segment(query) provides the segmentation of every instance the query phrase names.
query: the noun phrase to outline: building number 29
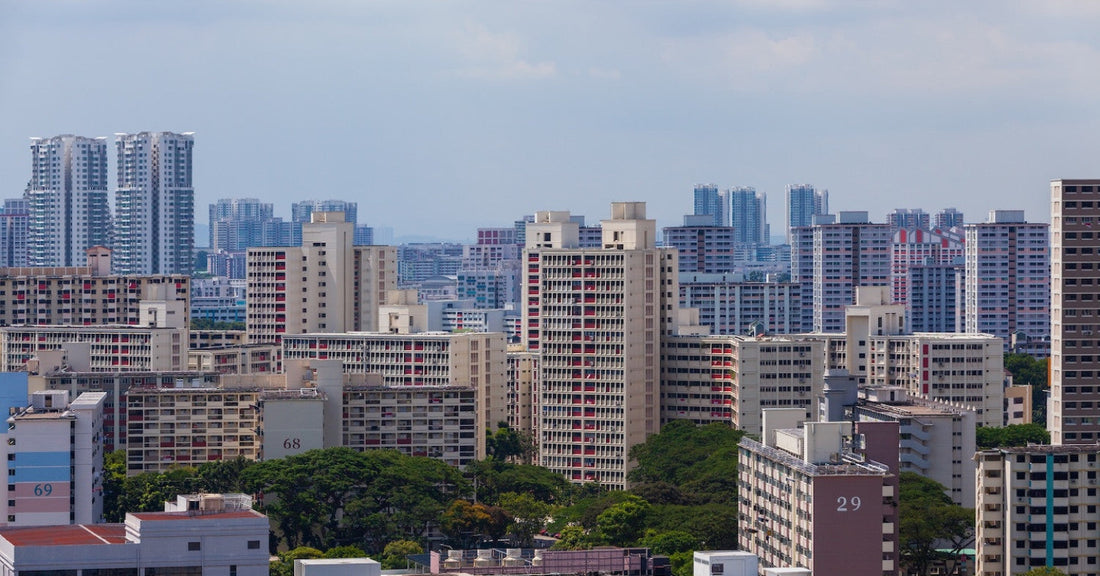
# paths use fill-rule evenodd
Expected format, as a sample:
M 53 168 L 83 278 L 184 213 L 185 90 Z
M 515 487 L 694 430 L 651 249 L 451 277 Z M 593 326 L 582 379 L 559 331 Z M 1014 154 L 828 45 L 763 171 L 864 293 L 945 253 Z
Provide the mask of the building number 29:
M 288 438 L 284 440 L 283 445 L 284 449 L 301 449 L 301 442 L 299 438 Z
M 858 510 L 861 506 L 861 499 L 857 496 L 853 496 L 849 498 L 842 496 L 837 497 L 837 505 L 838 503 L 837 511 L 843 512 L 854 511 Z

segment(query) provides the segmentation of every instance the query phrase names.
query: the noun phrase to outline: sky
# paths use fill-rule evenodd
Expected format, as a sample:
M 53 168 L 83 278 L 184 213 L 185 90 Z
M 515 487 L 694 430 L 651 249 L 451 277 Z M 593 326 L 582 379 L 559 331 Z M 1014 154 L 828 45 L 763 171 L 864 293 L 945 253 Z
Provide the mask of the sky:
M 194 171 L 196 222 L 206 222 L 208 205 L 219 198 L 256 197 L 274 203 L 276 215 L 287 217 L 295 200 L 335 198 L 358 201 L 360 223 L 392 227 L 396 235 L 468 241 L 478 227 L 501 226 L 539 210 L 568 210 L 593 222 L 608 217 L 612 201 L 643 201 L 660 226 L 678 225 L 691 208 L 695 183 L 753 187 L 767 194 L 772 236 L 783 235 L 786 185 L 805 182 L 829 190 L 831 211 L 865 210 L 880 223 L 893 208 L 960 209 L 968 222 L 984 221 L 991 209 L 1023 209 L 1029 221 L 1049 221 L 1049 180 L 1100 177 L 1100 2 L 946 2 L 785 0 L 573 1 L 294 1 L 0 0 L 0 197 L 20 197 L 30 174 L 29 138 L 71 133 L 91 137 L 143 131 L 195 132 Z

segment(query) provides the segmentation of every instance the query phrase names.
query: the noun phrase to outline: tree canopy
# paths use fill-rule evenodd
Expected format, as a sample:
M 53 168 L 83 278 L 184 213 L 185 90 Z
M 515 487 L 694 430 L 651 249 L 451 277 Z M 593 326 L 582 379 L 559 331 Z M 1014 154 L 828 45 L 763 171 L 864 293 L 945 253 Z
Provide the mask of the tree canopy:
M 990 427 L 981 427 L 976 430 L 976 444 L 979 449 L 985 449 L 1001 447 L 1013 447 L 1026 446 L 1030 443 L 1037 444 L 1049 444 L 1051 440 L 1050 434 L 1042 425 L 1032 423 L 1026 424 L 1010 425 L 1002 428 Z
M 938 559 L 952 564 L 961 550 L 970 546 L 974 539 L 974 511 L 954 504 L 946 494 L 946 488 L 939 483 L 911 472 L 902 472 L 900 477 L 899 498 L 899 547 L 902 564 L 917 574 L 927 574 L 930 566 Z M 945 541 L 950 545 L 952 551 L 945 553 L 937 551 Z

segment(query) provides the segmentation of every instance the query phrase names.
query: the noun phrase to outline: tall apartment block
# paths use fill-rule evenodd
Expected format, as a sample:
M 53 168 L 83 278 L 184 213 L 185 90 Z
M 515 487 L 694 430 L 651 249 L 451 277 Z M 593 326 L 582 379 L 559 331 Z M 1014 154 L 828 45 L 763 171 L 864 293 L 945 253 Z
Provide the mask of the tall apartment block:
M 788 185 L 787 190 L 787 241 L 793 245 L 794 239 L 792 235 L 792 230 L 797 227 L 811 226 L 813 222 L 813 215 L 829 214 L 828 199 L 828 190 L 816 190 L 813 185 L 803 184 L 801 185 Z
M 26 199 L 20 198 L 16 199 L 6 199 L 0 211 L 0 268 L 7 267 L 24 267 L 28 265 L 28 256 L 27 245 L 29 230 L 29 204 Z
M 396 289 L 396 249 L 386 246 L 353 246 L 354 228 L 340 212 L 313 212 L 312 222 L 303 225 L 302 246 L 250 248 L 248 252 L 247 309 L 246 329 L 250 343 L 278 343 L 285 335 L 307 333 L 337 333 L 355 331 L 374 331 L 378 329 L 378 306 L 383 304 L 386 291 Z
M 678 271 L 686 273 L 728 273 L 733 271 L 735 253 L 734 228 L 726 226 L 721 227 L 712 225 L 706 216 L 686 216 L 684 226 L 663 228 L 664 246 L 677 249 L 679 257 Z M 705 224 L 701 220 L 708 220 Z
M 1100 319 L 1095 302 L 1100 264 L 1100 254 L 1096 247 L 1100 232 L 1100 180 L 1056 180 L 1051 183 L 1052 200 L 1051 277 L 1051 398 L 1048 422 L 1053 444 L 1092 444 L 1100 440 L 1100 387 L 1095 379 L 1100 367 Z
M 761 567 L 802 567 L 816 574 L 898 574 L 898 424 L 891 422 L 808 422 L 796 429 L 794 422 L 768 410 L 762 442 L 744 438 L 739 445 L 738 526 L 739 549 L 758 555 Z
M 86 249 L 95 246 L 107 246 L 110 242 L 111 219 L 108 201 L 107 172 L 107 149 L 105 139 L 64 135 L 51 138 L 31 138 L 32 168 L 30 182 L 25 196 L 28 210 L 27 243 L 28 264 L 34 266 L 75 266 L 85 264 Z
M 1049 251 L 1049 224 L 1026 222 L 1023 211 L 1009 210 L 993 210 L 986 223 L 966 225 L 965 285 L 964 328 L 968 333 L 988 333 L 1002 338 L 1007 352 L 1012 348 L 1012 341 L 1028 343 L 1016 351 L 1045 355 L 1051 328 L 1051 267 Z
M 958 281 L 962 274 L 963 266 L 954 264 L 918 264 L 909 266 L 906 275 L 904 300 L 911 330 L 915 332 L 958 332 L 959 309 L 961 304 L 958 297 L 959 290 Z
M 948 230 L 952 228 L 960 228 L 964 226 L 964 214 L 953 208 L 946 208 L 934 214 L 932 220 L 932 228 L 939 230 Z
M 111 275 L 111 251 L 103 247 L 93 247 L 87 251 L 87 265 L 67 267 L 0 268 L 0 326 L 21 325 L 147 325 L 150 320 L 157 326 L 186 327 L 190 317 L 190 275 Z M 150 317 L 142 322 L 142 307 Z M 152 310 L 158 309 L 159 316 L 152 317 Z
M 143 132 L 135 134 L 116 134 L 117 166 L 114 266 L 119 274 L 190 274 L 194 268 L 194 191 L 192 177 L 192 153 L 194 141 L 192 133 Z
M 810 332 L 813 328 L 813 322 L 814 258 L 814 229 L 809 226 L 800 226 L 789 230 L 790 246 L 790 267 L 791 281 L 797 285 L 799 300 L 802 304 L 799 324 L 802 332 Z
M 892 234 L 888 225 L 870 223 L 865 212 L 840 212 L 835 223 L 812 225 L 813 242 L 812 257 L 813 262 L 812 293 L 813 322 L 812 327 L 815 332 L 842 332 L 844 328 L 846 306 L 855 303 L 856 288 L 863 286 L 886 286 L 890 282 L 891 248 Z M 803 293 L 803 304 L 808 302 Z
M 710 216 L 710 226 L 730 226 L 730 199 L 727 191 L 721 190 L 714 184 L 699 184 L 694 187 L 694 215 L 701 216 Z
M 907 303 L 909 271 L 913 266 L 944 265 L 952 265 L 963 261 L 965 254 L 963 238 L 950 232 L 932 231 L 925 228 L 903 228 L 894 230 L 891 247 L 891 277 L 892 295 L 894 302 Z M 953 297 L 954 288 L 952 283 L 951 291 Z
M 987 576 L 1021 574 L 1034 568 L 1051 566 L 1066 574 L 1074 576 L 1100 573 L 1100 532 L 1096 515 L 1100 500 L 1097 495 L 1099 447 L 1094 443 L 1078 445 L 1036 445 L 980 451 L 974 457 L 978 464 L 975 543 L 976 575 Z
M 212 251 L 240 252 L 250 247 L 263 246 L 265 224 L 273 219 L 273 204 L 264 202 L 254 198 L 242 198 L 238 199 L 221 199 L 209 206 L 209 246 Z
M 741 275 L 680 273 L 680 308 L 695 308 L 699 310 L 699 323 L 709 327 L 712 334 L 746 335 L 751 334 L 790 334 L 802 332 L 802 302 L 799 284 L 787 282 L 744 282 Z
M 756 191 L 753 187 L 733 187 L 728 192 L 730 200 L 731 225 L 735 232 L 734 242 L 746 245 L 770 245 L 770 230 L 767 220 L 767 197 L 765 193 Z
M 352 202 L 334 199 L 328 200 L 304 200 L 300 202 L 292 203 L 291 209 L 292 215 L 292 221 L 303 224 L 312 222 L 312 214 L 316 212 L 340 212 L 344 213 L 345 221 L 354 224 L 358 223 L 357 214 L 357 202 Z
M 70 403 L 67 391 L 50 390 L 32 393 L 30 405 L 17 408 L 8 419 L 2 451 L 6 457 L 8 485 L 7 498 L 0 502 L 0 516 L 7 526 L 34 526 L 102 522 L 103 505 L 102 492 L 103 466 L 103 407 L 106 393 L 84 393 Z
M 644 202 L 612 203 L 611 218 L 602 222 L 603 248 L 597 249 L 578 248 L 579 227 L 566 212 L 541 212 L 526 226 L 527 240 L 524 261 L 524 340 L 529 350 L 541 352 L 538 443 L 540 464 L 575 482 L 597 481 L 612 488 L 625 488 L 629 449 L 659 431 L 660 338 L 673 332 L 677 315 L 677 255 L 675 250 L 656 247 L 656 221 L 646 219 Z

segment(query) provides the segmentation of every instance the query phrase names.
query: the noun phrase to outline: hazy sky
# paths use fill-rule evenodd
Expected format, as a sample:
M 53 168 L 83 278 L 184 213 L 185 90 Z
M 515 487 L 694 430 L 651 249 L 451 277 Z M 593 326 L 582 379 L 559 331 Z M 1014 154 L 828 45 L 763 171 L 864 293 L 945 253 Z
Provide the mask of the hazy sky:
M 5 198 L 21 196 L 29 176 L 29 137 L 70 133 L 92 137 L 147 130 L 195 131 L 196 221 L 206 221 L 208 204 L 221 197 L 259 197 L 275 203 L 276 215 L 289 216 L 290 203 L 307 197 L 358 200 L 360 222 L 394 228 L 397 236 L 417 234 L 466 240 L 477 226 L 498 226 L 537 210 L 570 210 L 593 221 L 607 217 L 611 201 L 642 200 L 661 226 L 679 224 L 697 182 L 753 186 L 769 195 L 769 219 L 775 236 L 785 227 L 784 190 L 788 183 L 810 183 L 829 190 L 832 210 L 868 210 L 875 222 L 896 207 L 957 208 L 979 222 L 991 208 L 1025 209 L 1029 220 L 1049 221 L 1049 179 L 1100 177 L 1100 2 L 886 2 L 831 2 L 810 0 L 453 2 L 395 1 L 0 1 L 0 183 Z

